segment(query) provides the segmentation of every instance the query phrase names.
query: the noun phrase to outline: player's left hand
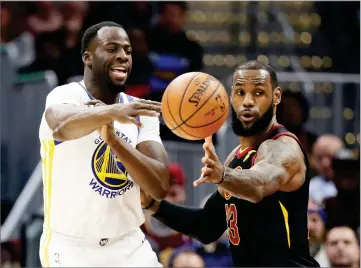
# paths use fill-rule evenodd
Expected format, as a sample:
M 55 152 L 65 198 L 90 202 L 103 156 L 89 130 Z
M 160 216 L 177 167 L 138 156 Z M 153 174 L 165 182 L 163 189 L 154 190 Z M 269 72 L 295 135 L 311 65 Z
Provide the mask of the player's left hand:
M 110 122 L 109 124 L 104 125 L 99 129 L 97 130 L 98 132 L 101 136 L 104 141 L 104 142 L 108 143 L 116 141 L 116 139 L 114 129 L 114 122 Z M 91 100 L 85 103 L 85 105 L 101 106 L 106 105 L 106 104 L 99 100 Z
M 205 151 L 205 157 L 202 158 L 202 162 L 204 166 L 201 170 L 201 177 L 197 180 L 193 182 L 193 186 L 197 186 L 207 182 L 210 182 L 217 183 L 221 181 L 224 169 L 224 168 L 217 155 L 212 141 L 212 136 L 210 136 L 205 139 L 205 143 L 203 144 L 203 148 Z

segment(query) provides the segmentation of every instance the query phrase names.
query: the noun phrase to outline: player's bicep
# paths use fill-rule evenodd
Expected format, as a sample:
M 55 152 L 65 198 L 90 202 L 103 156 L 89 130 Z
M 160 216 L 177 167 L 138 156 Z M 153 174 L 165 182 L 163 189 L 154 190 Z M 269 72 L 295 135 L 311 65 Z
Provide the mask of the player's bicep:
M 263 181 L 263 188 L 267 193 L 267 195 L 275 191 L 289 188 L 296 189 L 302 185 L 304 181 L 304 176 L 306 168 L 304 163 L 303 154 L 296 141 L 292 138 L 283 136 L 276 140 L 268 140 L 262 143 L 258 150 L 256 159 L 255 160 L 255 164 L 251 169 L 259 173 L 262 181 Z
M 44 115 L 47 123 L 49 127 L 53 130 L 57 127 L 59 122 L 76 111 L 76 109 L 80 109 L 79 107 L 81 103 L 81 99 L 77 93 L 76 95 L 76 89 L 72 87 L 68 86 L 61 86 L 53 89 L 48 95 L 46 99 L 45 110 Z
M 66 104 L 54 104 L 47 108 L 44 114 L 45 119 L 50 129 L 54 130 L 59 126 L 60 122 L 64 121 L 67 118 L 75 114 L 80 109 L 77 105 L 68 103 Z

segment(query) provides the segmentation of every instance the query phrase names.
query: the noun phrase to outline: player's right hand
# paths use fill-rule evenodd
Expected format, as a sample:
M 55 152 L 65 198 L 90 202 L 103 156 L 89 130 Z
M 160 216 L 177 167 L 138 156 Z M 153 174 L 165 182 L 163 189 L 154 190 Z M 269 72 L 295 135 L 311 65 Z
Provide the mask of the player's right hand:
M 110 115 L 114 120 L 124 124 L 131 123 L 135 124 L 139 127 L 142 127 L 142 124 L 138 121 L 136 119 L 137 116 L 142 116 L 159 117 L 161 110 L 161 103 L 159 102 L 141 99 L 138 99 L 130 103 L 122 104 L 115 104 L 111 105 L 109 112 Z

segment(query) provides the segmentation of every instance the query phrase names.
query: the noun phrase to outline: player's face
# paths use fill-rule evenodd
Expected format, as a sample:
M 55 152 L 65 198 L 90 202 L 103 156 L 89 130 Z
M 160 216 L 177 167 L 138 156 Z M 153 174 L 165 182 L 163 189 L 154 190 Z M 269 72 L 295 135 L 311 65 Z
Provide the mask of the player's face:
M 103 80 L 103 83 L 111 87 L 119 88 L 119 91 L 124 88 L 132 67 L 132 50 L 128 36 L 124 29 L 117 27 L 104 27 L 99 30 L 96 40 L 97 45 L 93 54 L 92 63 L 92 70 L 97 80 Z
M 270 124 L 274 116 L 275 110 L 275 106 L 279 104 L 281 97 L 281 93 L 280 88 L 272 89 L 272 87 L 269 73 L 264 70 L 239 70 L 234 73 L 233 80 L 233 85 L 231 95 L 231 101 L 233 109 L 232 114 L 232 128 L 236 135 L 241 136 L 253 136 L 264 132 Z

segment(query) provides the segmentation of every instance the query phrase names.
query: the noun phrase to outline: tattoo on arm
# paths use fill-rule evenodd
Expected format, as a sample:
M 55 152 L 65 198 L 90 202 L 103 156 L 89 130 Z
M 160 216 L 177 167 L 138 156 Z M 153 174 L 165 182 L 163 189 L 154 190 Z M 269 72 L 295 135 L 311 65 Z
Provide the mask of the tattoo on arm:
M 305 169 L 302 152 L 294 139 L 289 137 L 281 137 L 276 140 L 267 140 L 262 143 L 258 150 L 254 165 L 251 169 L 235 170 L 227 168 L 225 179 L 221 186 L 232 194 L 239 197 L 247 200 L 256 202 L 260 201 L 263 197 L 271 194 L 278 190 L 297 174 L 301 174 Z M 299 177 L 303 179 L 300 183 L 303 183 L 304 175 Z

